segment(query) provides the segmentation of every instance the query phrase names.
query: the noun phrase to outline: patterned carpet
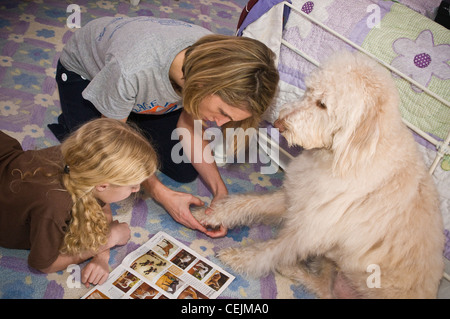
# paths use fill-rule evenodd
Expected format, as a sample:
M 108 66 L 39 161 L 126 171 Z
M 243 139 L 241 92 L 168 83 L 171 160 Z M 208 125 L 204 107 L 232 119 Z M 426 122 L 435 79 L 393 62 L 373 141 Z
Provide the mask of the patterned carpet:
M 38 149 L 58 144 L 57 140 L 47 128 L 47 124 L 54 123 L 60 112 L 59 98 L 54 78 L 56 64 L 63 47 L 75 29 L 70 29 L 65 25 L 71 12 L 66 12 L 70 1 L 50 0 L 7 1 L 0 0 L 0 129 L 20 141 L 24 149 Z M 118 265 L 127 253 L 135 249 L 158 231 L 163 230 L 227 270 L 215 257 L 215 253 L 224 247 L 236 246 L 270 238 L 274 230 L 267 226 L 241 227 L 230 231 L 226 237 L 219 239 L 212 239 L 200 233 L 186 228 L 177 223 L 158 205 L 150 199 L 134 201 L 127 200 L 113 206 L 115 218 L 129 223 L 132 230 L 132 238 L 128 244 L 112 250 L 110 264 L 112 268 Z M 203 26 L 217 33 L 230 35 L 234 33 L 239 16 L 247 0 L 179 0 L 143 1 L 136 7 L 131 6 L 128 1 L 94 1 L 78 0 L 74 3 L 81 7 L 81 27 L 92 19 L 104 16 L 136 16 L 140 15 L 175 18 Z M 67 284 L 68 271 L 46 275 L 30 269 L 27 264 L 28 251 L 0 248 L 0 298 L 79 298 L 87 292 L 86 288 L 69 288 Z M 272 275 L 259 279 L 250 279 L 236 275 L 236 279 L 221 296 L 227 298 L 313 298 L 303 288 L 278 275 Z M 249 191 L 264 191 L 281 187 L 283 175 L 282 171 L 271 175 L 260 175 L 260 164 L 231 164 L 219 169 L 231 194 Z M 162 182 L 174 189 L 191 193 L 206 201 L 210 201 L 211 195 L 200 180 L 187 184 L 179 184 L 161 174 Z

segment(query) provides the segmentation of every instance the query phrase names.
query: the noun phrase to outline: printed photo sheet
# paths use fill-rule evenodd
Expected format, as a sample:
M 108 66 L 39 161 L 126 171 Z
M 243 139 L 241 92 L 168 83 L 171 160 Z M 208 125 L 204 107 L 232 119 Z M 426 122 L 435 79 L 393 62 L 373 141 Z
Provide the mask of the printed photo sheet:
M 158 232 L 151 239 L 134 251 L 126 256 L 120 265 L 110 273 L 108 279 L 104 284 L 96 286 L 81 299 L 216 299 L 235 278 L 229 273 L 169 235 L 164 232 Z

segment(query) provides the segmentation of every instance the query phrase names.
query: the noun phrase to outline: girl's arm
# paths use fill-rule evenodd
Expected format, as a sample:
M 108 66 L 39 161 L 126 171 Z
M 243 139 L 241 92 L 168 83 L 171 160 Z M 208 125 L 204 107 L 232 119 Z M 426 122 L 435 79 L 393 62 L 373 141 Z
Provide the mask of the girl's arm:
M 88 251 L 78 255 L 59 254 L 56 260 L 48 267 L 44 269 L 40 269 L 41 272 L 47 273 L 51 273 L 66 269 L 69 265 L 81 263 L 90 258 L 92 258 L 91 262 L 82 270 L 82 281 L 88 287 L 90 283 L 95 284 L 100 284 L 107 280 L 109 272 L 109 266 L 108 264 L 110 252 L 110 248 L 119 245 L 123 245 L 127 243 L 130 237 L 130 230 L 128 224 L 124 223 L 120 223 L 116 221 L 112 221 L 112 216 L 110 206 L 111 205 L 107 204 L 103 207 L 103 210 L 107 219 L 110 223 L 110 235 L 106 244 L 100 247 L 96 252 Z

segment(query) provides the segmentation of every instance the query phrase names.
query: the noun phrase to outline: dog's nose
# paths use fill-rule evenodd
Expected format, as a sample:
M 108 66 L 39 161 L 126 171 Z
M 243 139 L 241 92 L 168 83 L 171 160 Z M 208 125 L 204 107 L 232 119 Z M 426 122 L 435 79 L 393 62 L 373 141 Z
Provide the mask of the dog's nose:
M 279 119 L 277 119 L 274 123 L 274 127 L 278 129 L 281 133 L 285 131 L 284 121 Z

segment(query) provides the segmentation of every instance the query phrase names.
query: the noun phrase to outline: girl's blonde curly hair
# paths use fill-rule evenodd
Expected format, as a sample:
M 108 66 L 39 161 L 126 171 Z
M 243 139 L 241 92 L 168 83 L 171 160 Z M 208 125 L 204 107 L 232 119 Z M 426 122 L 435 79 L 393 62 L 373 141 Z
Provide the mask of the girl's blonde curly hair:
M 71 135 L 62 143 L 61 148 L 64 164 L 62 179 L 63 184 L 72 197 L 73 203 L 71 221 L 59 252 L 73 255 L 86 251 L 95 251 L 102 245 L 106 244 L 109 234 L 109 225 L 99 203 L 93 194 L 94 187 L 103 183 L 119 186 L 125 186 L 139 184 L 156 172 L 158 163 L 156 153 L 147 139 L 127 124 L 114 119 L 101 118 L 86 123 Z

